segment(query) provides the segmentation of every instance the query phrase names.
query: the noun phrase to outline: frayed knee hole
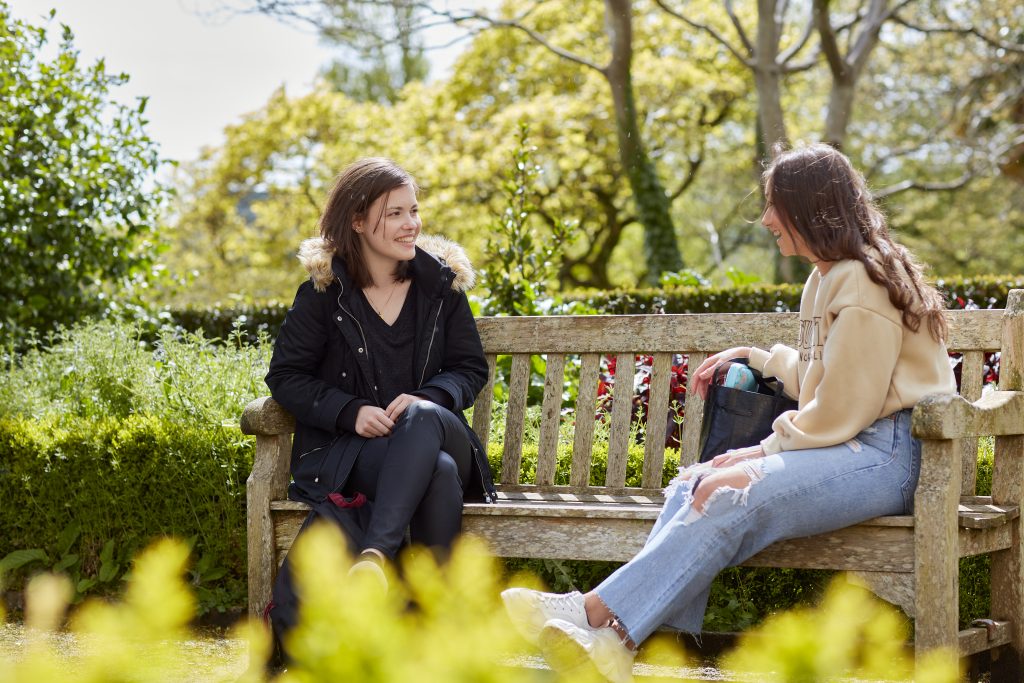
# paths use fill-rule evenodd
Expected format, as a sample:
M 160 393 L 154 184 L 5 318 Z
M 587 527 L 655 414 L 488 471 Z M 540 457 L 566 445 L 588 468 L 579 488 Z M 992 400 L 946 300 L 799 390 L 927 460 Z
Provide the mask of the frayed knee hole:
M 743 467 L 738 469 L 725 471 L 711 475 L 702 479 L 697 488 L 693 493 L 692 508 L 699 513 L 703 514 L 707 504 L 717 491 L 724 488 L 736 491 L 740 491 L 750 486 L 756 479 Z M 757 482 L 764 477 L 756 477 Z

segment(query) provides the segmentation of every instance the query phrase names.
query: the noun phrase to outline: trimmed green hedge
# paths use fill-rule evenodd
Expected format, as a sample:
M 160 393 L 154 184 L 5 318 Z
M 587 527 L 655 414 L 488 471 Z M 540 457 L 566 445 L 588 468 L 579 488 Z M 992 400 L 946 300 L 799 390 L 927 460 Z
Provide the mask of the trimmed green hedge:
M 760 284 L 723 287 L 679 287 L 660 289 L 651 288 L 594 292 L 571 292 L 562 296 L 564 303 L 554 310 L 577 310 L 581 307 L 605 314 L 733 312 L 785 312 L 798 310 L 802 284 L 771 285 Z M 172 322 L 189 331 L 201 331 L 209 338 L 228 339 L 236 324 L 251 341 L 261 333 L 275 335 L 288 309 L 288 303 L 267 302 L 260 304 L 179 309 L 171 312 Z M 1008 290 L 1015 288 L 1024 288 L 1024 275 L 1002 275 L 1004 276 L 950 277 L 940 279 L 935 283 L 948 299 L 950 308 L 963 308 L 969 304 L 982 308 L 1001 308 L 1005 306 Z
M 246 568 L 245 481 L 252 467 L 253 442 L 234 428 L 175 421 L 144 415 L 132 415 L 122 418 L 0 418 L 0 451 L 3 455 L 0 471 L 0 558 L 16 550 L 35 553 L 35 558 L 7 577 L 14 587 L 25 574 L 51 568 L 71 575 L 79 597 L 87 593 L 116 591 L 132 557 L 155 537 L 171 535 L 190 540 L 196 560 L 190 577 L 199 599 L 200 612 L 246 604 Z

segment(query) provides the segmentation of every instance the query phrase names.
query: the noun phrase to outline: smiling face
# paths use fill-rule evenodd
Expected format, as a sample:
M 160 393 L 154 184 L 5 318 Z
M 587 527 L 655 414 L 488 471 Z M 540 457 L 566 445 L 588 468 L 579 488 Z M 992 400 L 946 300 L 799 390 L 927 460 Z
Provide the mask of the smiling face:
M 357 216 L 353 223 L 353 230 L 359 235 L 362 257 L 372 272 L 392 273 L 398 262 L 412 260 L 415 255 L 415 241 L 422 227 L 415 191 L 411 185 L 405 184 L 383 194 L 372 203 L 364 215 Z
M 783 215 L 771 201 L 772 188 L 769 182 L 765 193 L 768 198 L 761 220 L 762 225 L 776 238 L 776 243 L 782 256 L 801 256 L 813 262 L 818 261 L 817 257 L 810 249 L 800 234 L 793 228 L 789 224 Z

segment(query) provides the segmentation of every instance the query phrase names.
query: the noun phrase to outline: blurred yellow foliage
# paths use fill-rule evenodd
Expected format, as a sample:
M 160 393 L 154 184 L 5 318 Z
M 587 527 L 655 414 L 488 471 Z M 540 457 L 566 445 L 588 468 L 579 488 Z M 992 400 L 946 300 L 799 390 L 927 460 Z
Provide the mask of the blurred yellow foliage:
M 289 643 L 295 663 L 272 679 L 277 683 L 309 683 L 338 680 L 366 683 L 410 681 L 509 683 L 543 680 L 585 681 L 581 673 L 558 678 L 537 666 L 538 660 L 509 626 L 499 595 L 504 585 L 498 565 L 479 541 L 467 537 L 458 543 L 447 562 L 438 564 L 430 552 L 414 549 L 402 556 L 400 578 L 389 569 L 389 590 L 385 593 L 365 575 L 347 576 L 352 560 L 337 529 L 321 524 L 305 532 L 293 548 L 297 590 L 306 597 Z M 262 624 L 249 620 L 232 635 L 249 643 L 250 668 L 239 677 L 240 667 L 214 675 L 189 669 L 188 623 L 194 613 L 194 599 L 184 579 L 189 554 L 183 542 L 165 539 L 154 544 L 136 559 L 122 603 L 88 602 L 69 620 L 73 647 L 62 646 L 59 633 L 72 592 L 66 577 L 48 575 L 37 576 L 27 588 L 26 638 L 14 657 L 0 650 L 0 683 L 79 683 L 208 680 L 266 683 L 270 638 Z M 742 680 L 797 682 L 825 681 L 850 676 L 906 681 L 914 674 L 912 658 L 905 649 L 906 626 L 895 611 L 842 579 L 832 585 L 821 607 L 778 615 L 744 638 L 739 648 L 723 660 L 723 667 Z M 654 680 L 681 680 L 694 673 L 675 639 L 663 634 L 646 643 L 638 661 L 656 666 L 643 671 Z M 940 652 L 918 667 L 915 680 L 921 683 L 954 683 L 959 675 L 955 660 Z M 517 575 L 511 583 L 537 586 L 535 577 Z

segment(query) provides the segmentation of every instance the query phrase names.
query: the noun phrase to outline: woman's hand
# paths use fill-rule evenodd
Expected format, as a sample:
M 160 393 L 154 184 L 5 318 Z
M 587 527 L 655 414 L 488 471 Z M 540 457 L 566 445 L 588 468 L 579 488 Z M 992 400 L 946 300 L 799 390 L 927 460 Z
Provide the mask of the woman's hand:
M 707 399 L 708 388 L 716 368 L 725 362 L 732 359 L 750 357 L 751 347 L 735 347 L 708 357 L 698 368 L 693 377 L 692 384 L 688 389 L 695 390 L 703 399 Z
M 390 404 L 385 411 L 388 417 L 395 423 L 409 406 L 415 402 L 427 400 L 421 397 L 403 393 L 398 395 Z
M 766 456 L 761 445 L 754 446 L 738 449 L 716 456 L 710 461 L 713 468 L 725 468 L 746 460 L 759 458 Z
M 382 437 L 389 435 L 394 425 L 394 421 L 388 415 L 386 411 L 376 406 L 365 405 L 358 410 L 355 422 L 355 431 L 358 435 L 368 438 Z

